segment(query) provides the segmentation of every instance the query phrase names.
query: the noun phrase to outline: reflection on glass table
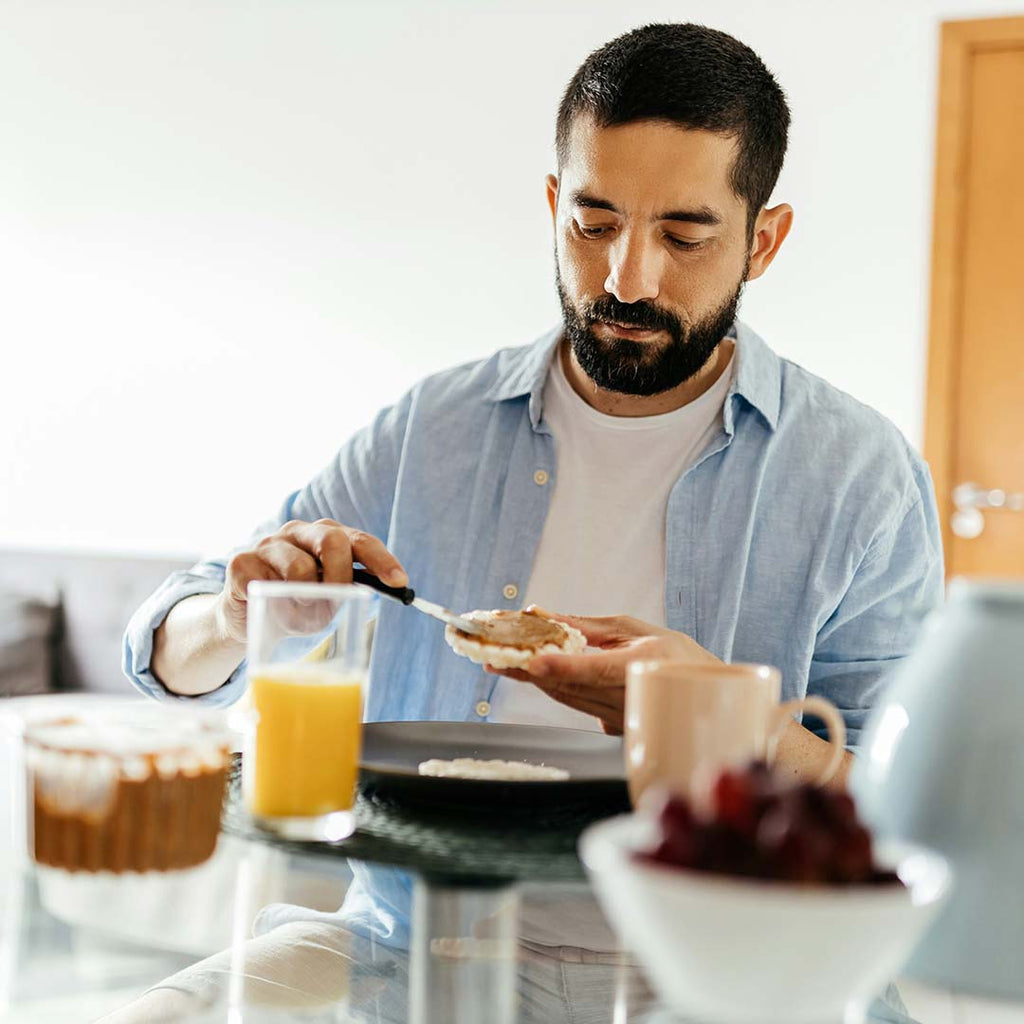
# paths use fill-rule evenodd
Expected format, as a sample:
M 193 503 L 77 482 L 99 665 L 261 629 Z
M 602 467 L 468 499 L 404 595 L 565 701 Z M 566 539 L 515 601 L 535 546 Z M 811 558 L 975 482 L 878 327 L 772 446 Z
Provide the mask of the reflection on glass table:
M 603 926 L 584 882 L 526 887 L 522 896 L 513 888 L 421 886 L 413 915 L 413 950 L 392 947 L 341 928 L 333 919 L 348 883 L 344 860 L 295 854 L 224 836 L 216 857 L 203 867 L 177 876 L 81 877 L 6 865 L 3 892 L 3 1019 L 14 1022 L 83 1021 L 151 1021 L 166 1018 L 208 1021 L 403 1021 L 411 1019 L 499 1020 L 501 1011 L 491 998 L 507 984 L 514 995 L 513 1019 L 535 1021 L 570 1020 L 570 1004 L 591 1007 L 595 1016 L 578 1019 L 612 1020 L 612 1009 L 654 1004 L 638 972 L 618 955 L 554 949 L 532 940 L 518 942 L 520 932 L 544 939 L 530 921 L 557 907 L 565 914 L 584 912 L 580 927 Z M 284 903 L 291 908 L 278 914 L 260 910 Z M 616 942 L 605 929 L 605 944 Z
M 132 1020 L 366 1022 L 425 1020 L 440 1008 L 430 1000 L 457 998 L 459 1004 L 446 1007 L 452 1021 L 494 1022 L 502 1010 L 487 995 L 511 979 L 516 1021 L 670 1024 L 674 1019 L 661 1010 L 631 956 L 620 950 L 583 881 L 538 882 L 490 889 L 433 886 L 421 891 L 412 926 L 412 952 L 373 941 L 339 927 L 333 918 L 350 880 L 344 859 L 305 855 L 225 836 L 209 864 L 174 877 L 64 878 L 6 862 L 3 870 L 0 1005 L 11 1024 Z M 932 1024 L 953 1024 L 953 998 L 911 987 L 908 1005 L 915 1018 Z M 551 945 L 545 930 L 553 918 L 575 926 L 595 950 Z M 995 1007 L 954 1018 L 972 1024 L 1014 1020 Z M 439 985 L 428 991 L 414 965 L 418 951 Z M 275 914 L 261 909 L 284 904 L 305 907 Z M 875 1020 L 900 1020 L 880 1013 Z
M 474 873 L 461 878 L 435 870 L 456 840 L 382 825 L 333 848 L 287 842 L 257 833 L 231 834 L 229 813 L 214 857 L 201 866 L 176 872 L 114 875 L 36 868 L 28 862 L 22 835 L 0 850 L 0 1018 L 13 1024 L 182 1020 L 217 1022 L 501 1022 L 670 1022 L 675 1020 L 658 1004 L 630 952 L 623 950 L 600 912 L 569 845 L 551 839 L 519 859 L 519 881 L 513 885 L 499 873 L 485 881 L 480 873 L 501 854 L 501 838 L 478 827 L 459 849 L 474 860 Z M 388 875 L 413 898 L 410 929 L 380 916 L 374 939 L 340 926 L 337 912 L 356 875 Z M 1021 1017 L 1015 1009 L 974 1003 L 911 985 L 904 989 L 912 1016 L 929 1024 L 1001 1024 Z M 426 868 L 415 879 L 380 862 L 402 862 L 412 848 Z M 896 1006 L 875 1005 L 873 1021 L 904 1021 Z

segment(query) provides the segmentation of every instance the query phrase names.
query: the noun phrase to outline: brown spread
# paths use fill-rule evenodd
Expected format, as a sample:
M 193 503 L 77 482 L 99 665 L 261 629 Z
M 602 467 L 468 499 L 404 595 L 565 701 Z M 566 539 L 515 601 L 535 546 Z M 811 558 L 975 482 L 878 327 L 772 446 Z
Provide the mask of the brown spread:
M 496 611 L 487 620 L 476 620 L 486 631 L 485 635 L 471 635 L 458 631 L 460 635 L 484 644 L 530 650 L 535 650 L 547 644 L 563 644 L 567 634 L 560 624 L 535 613 L 527 611 Z

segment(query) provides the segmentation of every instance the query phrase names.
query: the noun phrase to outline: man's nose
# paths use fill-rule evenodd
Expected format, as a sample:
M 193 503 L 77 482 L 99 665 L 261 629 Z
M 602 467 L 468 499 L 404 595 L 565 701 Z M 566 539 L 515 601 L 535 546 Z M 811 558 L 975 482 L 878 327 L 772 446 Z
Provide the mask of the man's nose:
M 605 290 L 624 303 L 655 299 L 659 296 L 661 269 L 661 255 L 656 248 L 634 233 L 622 233 L 611 248 L 609 273 L 604 284 Z

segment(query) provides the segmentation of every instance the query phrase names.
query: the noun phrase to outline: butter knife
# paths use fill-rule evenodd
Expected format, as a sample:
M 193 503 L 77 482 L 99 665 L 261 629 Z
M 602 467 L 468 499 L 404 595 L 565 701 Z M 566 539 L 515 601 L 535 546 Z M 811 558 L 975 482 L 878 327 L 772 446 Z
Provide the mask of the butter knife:
M 353 568 L 353 582 L 368 587 L 405 605 L 410 606 L 421 612 L 470 635 L 482 636 L 486 635 L 486 628 L 479 623 L 458 615 L 439 605 L 417 596 L 411 587 L 392 587 L 387 585 L 380 579 L 363 568 Z

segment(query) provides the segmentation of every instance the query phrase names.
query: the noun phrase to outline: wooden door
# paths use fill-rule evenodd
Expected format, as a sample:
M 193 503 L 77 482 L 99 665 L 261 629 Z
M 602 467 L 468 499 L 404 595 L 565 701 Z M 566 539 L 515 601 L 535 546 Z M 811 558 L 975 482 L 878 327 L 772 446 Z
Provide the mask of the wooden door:
M 932 469 L 942 523 L 948 575 L 1024 576 L 1024 17 L 944 23 L 942 27 L 925 455 Z

